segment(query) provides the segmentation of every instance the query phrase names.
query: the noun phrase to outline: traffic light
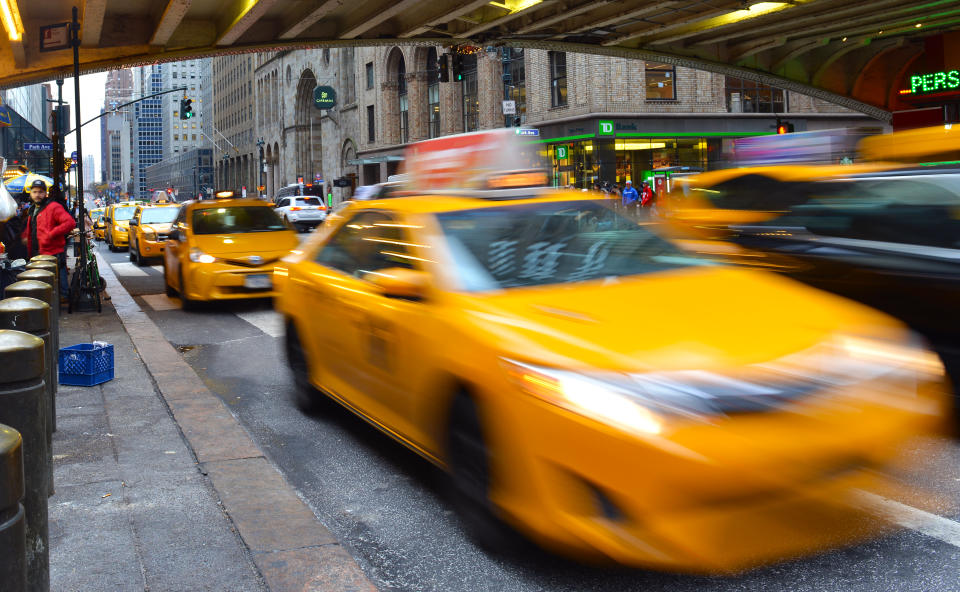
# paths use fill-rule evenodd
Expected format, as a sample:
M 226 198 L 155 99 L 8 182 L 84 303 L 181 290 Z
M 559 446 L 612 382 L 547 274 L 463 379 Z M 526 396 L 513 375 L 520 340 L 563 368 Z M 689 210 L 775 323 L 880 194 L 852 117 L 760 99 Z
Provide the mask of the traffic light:
M 451 56 L 451 65 L 452 77 L 454 81 L 463 81 L 463 56 L 458 53 L 453 53 Z
M 787 122 L 781 122 L 778 120 L 776 128 L 776 134 L 780 135 L 794 132 L 794 124 Z
M 180 112 L 180 119 L 183 120 L 191 119 L 193 115 L 192 107 L 191 106 L 192 100 L 188 98 L 183 98 L 185 99 L 181 99 Z
M 449 54 L 442 54 L 438 60 L 438 72 L 437 74 L 439 82 L 450 82 L 449 61 Z

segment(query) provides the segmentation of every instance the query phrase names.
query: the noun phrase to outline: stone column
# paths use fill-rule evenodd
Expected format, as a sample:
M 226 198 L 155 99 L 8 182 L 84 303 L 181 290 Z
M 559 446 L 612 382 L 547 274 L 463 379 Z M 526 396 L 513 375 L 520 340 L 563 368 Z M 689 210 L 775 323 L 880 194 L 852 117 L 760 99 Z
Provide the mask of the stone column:
M 441 135 L 449 135 L 463 132 L 463 125 L 462 82 L 452 81 L 447 83 L 440 83 L 440 131 Z
M 428 127 L 429 123 L 428 114 L 428 79 L 427 72 L 407 74 L 408 101 L 409 109 L 408 119 L 410 128 L 409 132 L 410 142 L 417 142 L 428 138 L 429 132 Z
M 376 108 L 377 112 L 375 116 L 379 118 L 377 125 L 378 134 L 377 143 L 383 146 L 396 144 L 400 142 L 399 104 L 398 97 L 399 83 L 392 81 L 381 83 L 379 103 Z
M 477 65 L 479 111 L 479 129 L 489 129 L 503 127 L 504 121 L 502 113 L 503 88 L 502 77 L 502 65 L 496 53 L 479 52 Z

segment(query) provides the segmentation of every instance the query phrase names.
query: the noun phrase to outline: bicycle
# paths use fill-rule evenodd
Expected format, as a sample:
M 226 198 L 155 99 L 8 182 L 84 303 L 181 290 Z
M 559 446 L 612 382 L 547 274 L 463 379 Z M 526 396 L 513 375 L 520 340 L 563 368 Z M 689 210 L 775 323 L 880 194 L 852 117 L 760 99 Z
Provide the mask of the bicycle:
M 94 302 L 98 313 L 102 312 L 101 292 L 106 288 L 106 281 L 100 276 L 94 246 L 91 242 L 93 231 L 86 231 L 84 240 L 86 248 L 81 244 L 81 254 L 78 258 L 70 284 L 68 302 L 68 312 L 72 313 L 75 307 L 78 308 L 85 295 L 88 300 Z M 75 237 L 79 237 L 79 232 L 75 232 Z

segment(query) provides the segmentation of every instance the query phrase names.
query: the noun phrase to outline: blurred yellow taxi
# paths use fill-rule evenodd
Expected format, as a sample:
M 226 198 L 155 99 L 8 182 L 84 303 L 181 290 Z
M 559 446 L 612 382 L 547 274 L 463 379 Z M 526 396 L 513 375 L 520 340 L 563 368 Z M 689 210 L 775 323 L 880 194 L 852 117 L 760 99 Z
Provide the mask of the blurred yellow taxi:
M 116 251 L 127 247 L 129 243 L 129 222 L 136 210 L 137 206 L 136 202 L 123 202 L 107 206 L 103 219 L 105 226 L 105 239 L 111 251 Z
M 139 205 L 129 223 L 129 259 L 139 266 L 143 265 L 146 259 L 163 256 L 164 248 L 171 225 L 178 212 L 177 204 L 166 203 L 162 205 Z
M 943 414 L 942 365 L 904 326 L 881 313 L 766 272 L 724 267 L 686 253 L 645 225 L 626 219 L 585 194 L 538 189 L 483 200 L 465 193 L 354 202 L 333 215 L 278 271 L 277 310 L 285 317 L 287 354 L 300 407 L 311 408 L 319 394 L 329 397 L 449 473 L 460 515 L 479 541 L 492 547 L 510 541 L 509 525 L 546 548 L 584 560 L 697 572 L 730 572 L 847 543 L 873 533 L 879 522 L 858 507 L 858 490 L 888 493 L 883 470 L 896 464 L 904 443 L 939 426 Z
M 298 245 L 297 233 L 282 222 L 269 203 L 256 199 L 236 199 L 229 197 L 221 199 L 188 202 L 180 206 L 168 235 L 163 256 L 165 286 L 169 296 L 179 293 L 184 308 L 190 308 L 195 301 L 223 300 L 274 296 L 274 267 L 280 258 L 291 253 Z
M 103 219 L 106 208 L 95 208 L 88 211 L 93 224 L 92 231 L 95 240 L 104 240 L 105 225 Z

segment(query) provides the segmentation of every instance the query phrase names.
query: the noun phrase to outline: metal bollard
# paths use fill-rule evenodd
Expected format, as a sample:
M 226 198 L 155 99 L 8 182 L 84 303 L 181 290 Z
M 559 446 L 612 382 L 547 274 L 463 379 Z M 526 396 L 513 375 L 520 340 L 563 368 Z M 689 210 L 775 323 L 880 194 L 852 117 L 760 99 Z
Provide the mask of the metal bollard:
M 21 280 L 8 286 L 5 292 L 7 298 L 23 297 L 36 299 L 47 303 L 50 308 L 49 313 L 49 330 L 52 340 L 52 348 L 53 356 L 50 363 L 53 367 L 54 382 L 52 391 L 54 395 L 51 401 L 50 414 L 52 418 L 51 431 L 56 431 L 56 394 L 58 390 L 58 377 L 57 370 L 59 346 L 59 316 L 55 304 L 59 300 L 57 288 L 51 288 L 48 282 L 43 282 L 35 280 Z M 32 270 L 21 273 L 18 278 L 28 273 L 50 273 L 39 270 Z
M 48 495 L 50 491 L 47 442 L 41 402 L 44 395 L 43 339 L 20 331 L 0 330 L 0 415 L 0 422 L 19 431 L 23 439 L 23 462 L 25 486 L 24 508 L 25 512 L 26 553 L 28 590 L 45 592 L 49 590 Z
M 50 261 L 58 264 L 58 258 L 54 255 L 39 254 L 41 255 L 36 255 L 30 258 L 29 262 L 42 261 Z
M 52 453 L 52 432 L 56 430 L 55 404 L 57 388 L 58 351 L 53 348 L 53 339 L 49 330 L 50 308 L 47 303 L 34 298 L 15 297 L 0 300 L 0 329 L 13 330 L 29 333 L 44 340 L 45 348 L 45 390 L 44 411 L 48 449 Z M 50 495 L 53 494 L 52 456 L 49 460 L 51 471 L 50 479 L 51 487 Z
M 13 592 L 24 592 L 26 588 L 26 577 L 25 512 L 22 503 L 24 496 L 24 484 L 22 438 L 16 430 L 4 425 L 0 425 L 0 582 L 3 582 L 3 589 Z
M 26 265 L 26 270 L 40 269 L 51 272 L 54 276 L 55 285 L 54 288 L 56 294 L 59 294 L 61 277 L 60 276 L 61 270 L 57 261 L 37 260 L 32 260 Z M 58 297 L 55 302 L 59 313 L 60 301 Z

